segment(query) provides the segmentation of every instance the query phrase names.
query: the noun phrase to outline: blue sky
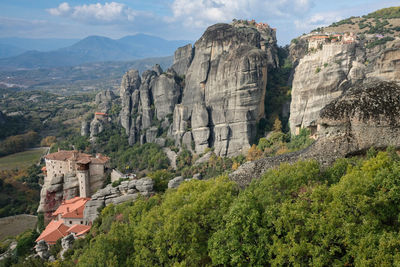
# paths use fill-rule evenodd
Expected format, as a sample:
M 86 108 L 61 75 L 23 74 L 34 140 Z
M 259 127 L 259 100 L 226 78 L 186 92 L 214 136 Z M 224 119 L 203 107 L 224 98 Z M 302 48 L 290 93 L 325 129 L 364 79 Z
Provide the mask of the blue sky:
M 126 0 L 105 1 L 93 0 L 88 1 L 76 0 L 1 0 L 0 7 L 0 37 L 53 38 L 81 38 L 91 35 L 101 35 L 113 38 L 117 38 L 138 33 L 144 33 L 158 36 L 168 39 L 197 40 L 208 26 L 218 22 L 230 22 L 233 18 L 242 19 L 255 19 L 269 24 L 277 29 L 277 36 L 280 44 L 286 44 L 293 38 L 320 26 L 328 25 L 333 22 L 347 17 L 363 15 L 380 8 L 400 5 L 400 1 L 386 0 L 241 0 Z

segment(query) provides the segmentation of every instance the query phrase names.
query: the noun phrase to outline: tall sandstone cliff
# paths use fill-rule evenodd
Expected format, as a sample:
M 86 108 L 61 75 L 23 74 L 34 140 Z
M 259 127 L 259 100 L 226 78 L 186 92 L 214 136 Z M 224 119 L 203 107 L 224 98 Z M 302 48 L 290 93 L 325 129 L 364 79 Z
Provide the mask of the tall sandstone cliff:
M 268 69 L 277 67 L 278 63 L 275 31 L 265 24 L 260 25 L 228 24 L 217 24 L 208 28 L 201 38 L 193 46 L 189 45 L 179 48 L 176 52 L 173 66 L 164 73 L 158 68 L 144 72 L 141 77 L 137 71 L 133 70 L 125 74 L 122 81 L 120 91 L 122 110 L 120 114 L 120 123 L 125 129 L 131 144 L 157 141 L 160 132 L 167 131 L 170 138 L 174 140 L 177 146 L 185 146 L 199 154 L 209 147 L 214 147 L 217 155 L 230 156 L 238 154 L 249 147 L 256 134 L 256 124 L 264 115 L 264 102 Z
M 398 38 L 385 44 L 376 46 L 372 48 L 367 48 L 366 44 L 366 40 L 361 40 L 357 37 L 355 41 L 351 43 L 330 43 L 321 45 L 317 50 L 307 52 L 307 36 L 299 39 L 296 45 L 292 44 L 290 48 L 290 53 L 296 64 L 292 87 L 292 99 L 290 111 L 291 115 L 289 120 L 291 132 L 295 133 L 297 129 L 316 125 L 321 109 L 340 96 L 351 86 L 359 82 L 368 83 L 372 81 L 392 81 L 398 83 L 400 82 L 400 39 Z
M 201 38 L 195 43 L 192 54 L 193 58 L 185 74 L 185 84 L 181 103 L 175 106 L 173 118 L 172 135 L 178 145 L 184 140 L 193 140 L 195 153 L 202 153 L 208 147 L 214 147 L 216 155 L 227 156 L 234 155 L 247 148 L 254 137 L 257 121 L 264 116 L 264 100 L 268 68 L 273 68 L 277 66 L 275 31 L 268 27 L 262 28 L 230 25 L 226 24 L 217 24 L 208 28 Z

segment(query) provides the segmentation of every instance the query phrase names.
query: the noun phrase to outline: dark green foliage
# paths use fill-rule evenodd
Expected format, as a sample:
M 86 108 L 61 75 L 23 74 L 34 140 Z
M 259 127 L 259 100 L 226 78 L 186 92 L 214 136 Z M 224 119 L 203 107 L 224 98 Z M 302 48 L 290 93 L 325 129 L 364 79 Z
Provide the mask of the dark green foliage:
M 288 57 L 288 50 L 285 48 L 279 48 L 278 53 L 281 68 L 273 69 L 268 72 L 268 76 L 265 100 L 265 119 L 260 120 L 257 129 L 258 134 L 257 139 L 264 136 L 265 132 L 272 130 L 275 119 L 278 117 L 284 126 L 284 131 L 288 130 L 287 126 L 288 117 L 284 117 L 281 111 L 283 110 L 282 106 L 290 100 L 290 96 L 291 88 L 289 85 L 289 78 L 292 71 L 293 66 Z
M 110 125 L 106 125 L 104 131 L 97 136 L 95 147 L 95 151 L 104 152 L 108 154 L 122 151 L 129 147 L 128 140 L 125 131 L 121 126 L 113 124 L 108 124 Z
M 37 228 L 38 232 L 42 232 L 45 228 L 44 220 L 44 216 L 43 212 L 39 212 L 41 213 L 38 213 L 37 218 Z
M 350 25 L 356 24 L 351 20 L 356 17 L 350 17 L 352 18 L 345 19 L 335 23 L 332 24 L 328 27 L 335 27 L 346 24 L 352 24 Z
M 19 236 L 17 239 L 16 256 L 18 257 L 22 257 L 32 252 L 35 242 L 36 238 L 40 235 L 34 230 L 28 230 Z
M 88 149 L 89 149 L 90 143 L 88 137 L 81 136 L 80 134 L 76 133 L 64 133 L 67 137 L 62 141 L 60 141 L 55 144 L 51 147 L 50 153 L 53 153 L 58 151 L 58 149 L 65 150 L 73 150 L 75 147 L 75 150 L 84 151 Z
M 386 43 L 387 42 L 392 41 L 395 39 L 392 37 L 383 37 L 385 38 L 377 39 L 367 44 L 366 47 L 370 49 L 378 45 L 382 45 Z
M 0 156 L 3 156 L 15 153 L 24 151 L 28 148 L 35 146 L 39 141 L 39 137 L 37 133 L 33 131 L 30 131 L 25 134 L 12 136 L 6 138 L 4 141 L 0 142 Z
M 146 169 L 151 171 L 155 170 L 164 169 L 168 168 L 169 164 L 169 160 L 159 145 L 152 143 L 147 143 L 143 145 L 136 144 L 123 150 L 111 155 L 117 167 L 121 170 L 131 170 L 140 171 Z
M 369 24 L 370 27 L 368 31 L 366 31 L 366 33 L 373 34 L 382 34 L 390 32 L 388 31 L 390 30 L 384 27 L 390 23 L 387 20 L 381 21 L 379 19 L 375 19 L 375 24 L 373 27 L 372 24 Z
M 367 15 L 363 16 L 363 18 L 382 18 L 387 19 L 400 18 L 400 7 L 390 7 L 388 8 L 380 9 L 380 10 L 373 12 Z
M 21 177 L 19 180 L 25 184 L 30 188 L 36 190 L 40 191 L 39 180 L 39 176 L 42 172 L 41 170 L 41 166 L 35 165 L 33 165 L 27 168 L 27 174 Z
M 158 170 L 148 174 L 148 177 L 152 178 L 154 181 L 155 182 L 154 187 L 154 191 L 157 192 L 164 192 L 168 187 L 168 183 L 171 179 L 175 177 L 175 174 L 164 169 L 165 170 Z
M 182 170 L 184 168 L 192 165 L 192 155 L 190 151 L 185 148 L 183 148 L 181 152 L 178 155 L 176 161 L 177 166 L 178 170 Z
M 304 128 L 303 127 L 300 131 L 299 135 L 292 135 L 290 139 L 290 141 L 287 145 L 288 148 L 293 151 L 294 150 L 298 150 L 303 149 L 307 147 L 312 144 L 314 140 L 309 138 L 310 134 L 310 132 L 308 129 Z
M 245 266 L 267 266 L 273 257 L 271 247 L 279 234 L 279 229 L 274 229 L 274 222 L 279 215 L 282 203 L 288 200 L 294 200 L 302 191 L 304 186 L 320 180 L 320 171 L 317 162 L 301 162 L 291 166 L 286 164 L 275 170 L 268 171 L 261 180 L 253 183 L 244 191 L 239 196 L 232 205 L 229 211 L 224 217 L 224 223 L 220 229 L 214 233 L 209 242 L 210 250 L 210 255 L 214 265 Z
M 123 210 L 117 207 L 107 207 L 102 213 L 102 217 L 113 218 L 113 222 L 108 233 L 104 235 L 101 231 L 92 239 L 90 247 L 86 247 L 79 259 L 78 266 L 171 266 L 175 265 L 186 266 L 202 266 L 211 263 L 208 254 L 208 240 L 215 229 L 219 228 L 222 221 L 221 214 L 225 213 L 236 196 L 237 191 L 233 183 L 228 181 L 226 177 L 205 181 L 193 181 L 182 184 L 178 189 L 169 191 L 162 197 L 156 196 L 146 200 L 139 200 L 130 205 L 125 205 Z M 94 226 L 95 231 L 98 226 Z
M 61 243 L 61 239 L 59 239 L 56 243 L 56 244 L 51 246 L 49 251 L 50 253 L 50 255 L 53 255 L 56 259 L 59 252 L 60 252 L 62 248 Z
M 40 199 L 40 188 L 37 183 L 38 179 L 37 175 L 40 171 L 40 167 L 36 166 L 32 166 L 22 170 L 8 170 L 0 171 L 0 217 L 4 217 L 13 215 L 26 213 L 27 214 L 35 214 L 37 209 L 38 203 Z
M 110 205 L 103 210 L 100 218 L 95 221 L 90 236 L 76 243 L 61 266 L 71 266 L 75 261 L 80 266 L 262 266 L 397 266 L 400 262 L 399 254 L 400 246 L 400 160 L 392 148 L 386 152 L 370 153 L 370 159 L 340 159 L 332 167 L 321 171 L 319 164 L 314 161 L 299 162 L 292 165 L 282 164 L 279 168 L 269 171 L 237 195 L 236 187 L 225 178 L 185 182 L 178 189 L 168 190 L 164 195 L 116 206 Z

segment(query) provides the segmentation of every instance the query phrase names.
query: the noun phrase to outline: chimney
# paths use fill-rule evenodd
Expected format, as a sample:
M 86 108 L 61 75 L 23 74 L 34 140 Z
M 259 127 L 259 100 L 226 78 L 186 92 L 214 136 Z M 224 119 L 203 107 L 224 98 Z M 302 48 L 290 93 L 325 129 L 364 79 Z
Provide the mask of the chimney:
M 70 210 L 68 206 L 67 208 L 67 212 L 71 211 Z
M 60 148 L 58 148 L 58 152 L 60 152 Z

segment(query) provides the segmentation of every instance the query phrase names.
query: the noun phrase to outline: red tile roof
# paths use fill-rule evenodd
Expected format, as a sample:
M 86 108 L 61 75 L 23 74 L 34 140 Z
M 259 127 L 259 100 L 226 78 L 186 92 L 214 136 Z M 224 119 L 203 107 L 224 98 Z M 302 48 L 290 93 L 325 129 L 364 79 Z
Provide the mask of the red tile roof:
M 62 150 L 57 152 L 46 155 L 45 158 L 51 160 L 56 160 L 60 161 L 73 160 L 77 161 L 77 163 L 84 164 L 92 163 L 97 164 L 104 164 L 109 161 L 109 157 L 105 156 L 101 154 L 97 154 L 95 158 L 91 155 L 74 150 L 66 151 L 67 150 Z
M 58 221 L 52 220 L 47 226 L 46 228 L 40 235 L 36 240 L 36 242 L 41 241 L 39 240 L 44 240 L 49 244 L 55 244 L 59 239 L 64 237 L 68 234 L 67 230 L 69 229 L 63 222 L 62 220 Z
M 80 237 L 84 235 L 90 231 L 91 227 L 91 226 L 87 229 L 83 230 L 75 235 L 77 236 L 75 237 Z
M 96 164 L 103 164 L 107 163 L 110 159 L 109 157 L 99 154 L 97 154 L 96 157 L 91 159 L 91 163 Z
M 72 150 L 60 150 L 60 151 L 46 155 L 45 157 L 46 159 L 55 160 L 65 161 L 71 159 L 80 160 L 78 159 L 85 158 L 90 158 L 91 156 L 91 155 L 79 152 L 80 151 Z
M 52 215 L 57 217 L 60 213 L 63 218 L 83 218 L 83 212 L 86 202 L 90 200 L 90 198 L 89 198 L 76 197 L 69 200 L 64 201 L 57 209 Z
M 326 36 L 312 36 L 311 39 L 327 39 L 330 37 Z
M 72 226 L 66 231 L 69 233 L 73 233 L 77 235 L 81 233 L 82 234 L 87 232 L 92 228 L 90 227 L 92 226 L 88 225 L 77 224 Z
M 61 216 L 63 219 L 74 218 L 83 218 L 83 212 L 85 207 L 83 203 L 83 206 L 81 206 L 77 208 L 72 211 L 66 213 Z

